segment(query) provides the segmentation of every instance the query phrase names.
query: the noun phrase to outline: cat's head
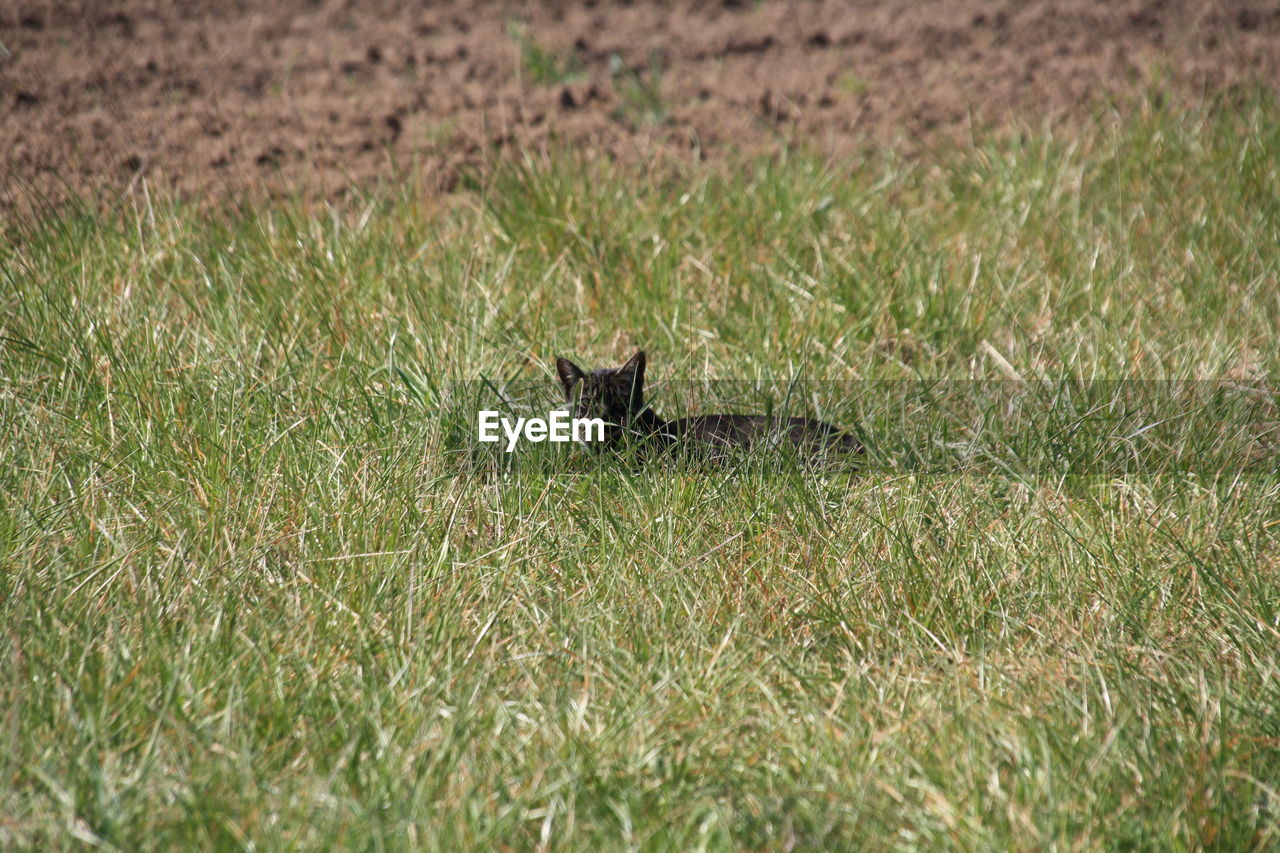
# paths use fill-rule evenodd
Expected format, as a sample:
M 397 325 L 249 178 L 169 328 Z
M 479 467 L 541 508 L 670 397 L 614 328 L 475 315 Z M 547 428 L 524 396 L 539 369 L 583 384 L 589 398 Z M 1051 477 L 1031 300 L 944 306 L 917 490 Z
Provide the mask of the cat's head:
M 643 386 L 646 353 L 639 351 L 625 364 L 617 368 L 608 368 L 585 371 L 566 358 L 556 359 L 557 372 L 573 417 L 582 418 L 602 418 L 606 424 L 606 434 L 614 439 L 644 409 Z

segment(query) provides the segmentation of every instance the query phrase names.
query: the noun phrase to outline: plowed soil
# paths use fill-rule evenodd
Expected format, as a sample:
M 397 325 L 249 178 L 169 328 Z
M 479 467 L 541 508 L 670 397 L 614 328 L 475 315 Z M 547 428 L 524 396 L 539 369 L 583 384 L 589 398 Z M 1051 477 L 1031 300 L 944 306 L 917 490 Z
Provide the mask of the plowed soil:
M 1251 0 L 968 0 L 824 2 L 606 3 L 392 2 L 388 0 L 228 0 L 5 0 L 0 12 L 0 204 L 24 197 L 113 192 L 146 182 L 201 198 L 287 190 L 332 196 L 379 181 L 408 180 L 448 189 L 463 167 L 485 164 L 493 151 L 567 144 L 595 154 L 623 158 L 715 158 L 734 150 L 767 150 L 799 139 L 833 155 L 853 153 L 872 139 L 912 144 L 1009 122 L 1068 122 L 1100 104 L 1158 90 L 1173 98 L 1199 99 L 1239 86 L 1280 85 L 1280 3 Z

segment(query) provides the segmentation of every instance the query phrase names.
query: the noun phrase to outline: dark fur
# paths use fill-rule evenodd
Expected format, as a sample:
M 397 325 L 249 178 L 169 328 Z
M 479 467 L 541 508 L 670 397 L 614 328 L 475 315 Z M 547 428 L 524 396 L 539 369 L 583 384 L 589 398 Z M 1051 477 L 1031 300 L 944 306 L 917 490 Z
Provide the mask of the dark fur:
M 758 415 L 714 414 L 664 421 L 644 404 L 644 385 L 645 353 L 639 350 L 623 367 L 585 371 L 566 358 L 558 358 L 555 365 L 568 402 L 574 406 L 574 417 L 600 417 L 607 423 L 605 447 L 615 446 L 626 438 L 664 449 L 683 447 L 719 450 L 750 447 L 759 443 L 788 441 L 808 457 L 835 451 L 841 453 L 861 453 L 863 449 L 857 438 L 829 424 L 808 418 L 778 418 Z

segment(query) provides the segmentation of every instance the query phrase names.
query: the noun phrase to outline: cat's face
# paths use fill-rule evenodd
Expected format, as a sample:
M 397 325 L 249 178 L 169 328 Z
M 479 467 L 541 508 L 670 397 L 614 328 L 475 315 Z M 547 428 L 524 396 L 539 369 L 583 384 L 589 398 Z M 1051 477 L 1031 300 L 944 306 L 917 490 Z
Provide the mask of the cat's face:
M 646 355 L 640 350 L 623 367 L 585 371 L 565 358 L 557 358 L 557 370 L 573 418 L 602 418 L 606 423 L 606 435 L 616 436 L 631 418 L 643 411 L 643 377 Z

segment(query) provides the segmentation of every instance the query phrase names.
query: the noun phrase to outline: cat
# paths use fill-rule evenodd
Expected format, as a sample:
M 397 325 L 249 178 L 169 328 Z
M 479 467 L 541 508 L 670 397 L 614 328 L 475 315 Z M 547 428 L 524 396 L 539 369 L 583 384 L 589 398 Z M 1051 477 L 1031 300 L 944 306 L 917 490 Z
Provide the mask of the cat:
M 710 451 L 714 457 L 736 448 L 746 449 L 763 444 L 777 446 L 786 442 L 801 452 L 805 459 L 831 454 L 861 454 L 865 448 L 856 437 L 832 425 L 810 418 L 735 414 L 710 414 L 665 421 L 644 404 L 645 353 L 641 349 L 621 367 L 585 371 L 566 358 L 557 358 L 555 366 L 566 397 L 575 417 L 602 418 L 606 422 L 605 441 L 595 443 L 599 449 L 614 447 L 628 440 L 640 443 L 642 447 L 670 450 L 681 447 L 695 451 Z

